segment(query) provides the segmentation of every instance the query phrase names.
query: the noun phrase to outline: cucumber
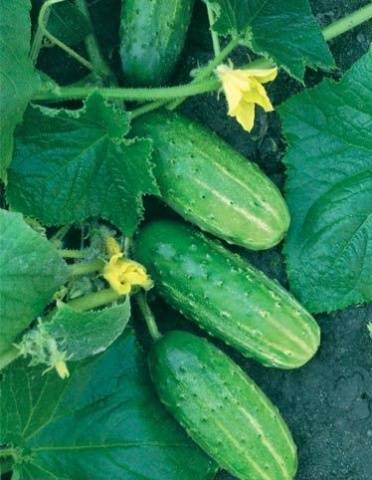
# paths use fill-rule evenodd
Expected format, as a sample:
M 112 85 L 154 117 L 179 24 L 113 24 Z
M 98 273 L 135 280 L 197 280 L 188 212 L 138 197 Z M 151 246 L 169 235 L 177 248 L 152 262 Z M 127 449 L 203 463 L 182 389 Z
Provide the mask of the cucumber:
M 155 86 L 164 84 L 170 76 L 175 66 L 183 47 L 191 16 L 194 0 L 122 0 L 122 5 L 120 34 L 121 38 L 120 53 L 123 70 L 127 83 L 137 86 Z
M 296 448 L 289 430 L 277 409 L 249 377 L 226 355 L 206 340 L 182 331 L 173 331 L 166 334 L 153 347 L 149 355 L 149 363 L 150 373 L 161 400 L 184 428 L 195 442 L 222 467 L 238 478 L 244 480 L 293 480 L 297 467 L 297 459 Z
M 277 187 L 260 170 L 255 164 L 249 161 L 216 135 L 200 125 L 178 114 L 170 112 L 157 112 L 141 117 L 132 126 L 136 135 L 150 137 L 154 144 L 155 175 L 158 182 L 162 198 L 168 205 L 186 219 L 208 232 L 231 243 L 255 250 L 268 249 L 282 240 L 289 226 L 290 219 L 287 207 Z
M 239 351 L 244 355 L 255 359 L 266 366 L 288 369 L 296 368 L 305 364 L 315 353 L 320 343 L 320 330 L 315 320 L 294 298 L 276 282 L 271 280 L 240 257 L 232 253 L 217 242 L 210 240 L 190 226 L 167 220 L 150 222 L 137 236 L 135 247 L 135 257 L 148 268 L 158 291 L 170 305 L 177 309 L 187 318 L 195 322 L 210 334 L 219 338 Z

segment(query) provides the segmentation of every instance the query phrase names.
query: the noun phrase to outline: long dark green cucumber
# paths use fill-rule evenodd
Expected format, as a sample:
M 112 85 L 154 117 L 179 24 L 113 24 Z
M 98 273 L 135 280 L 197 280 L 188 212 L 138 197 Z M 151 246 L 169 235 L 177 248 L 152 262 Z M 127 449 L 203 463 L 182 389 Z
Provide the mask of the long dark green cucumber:
M 120 33 L 121 39 L 120 52 L 123 70 L 127 83 L 132 85 L 155 86 L 164 84 L 172 73 L 183 47 L 191 16 L 194 0 L 122 0 L 122 7 Z
M 210 240 L 190 226 L 176 222 L 163 220 L 150 223 L 139 233 L 135 245 L 136 258 L 147 267 L 155 283 L 156 288 L 165 300 L 190 320 L 194 321 L 209 333 L 221 339 L 241 352 L 245 356 L 254 358 L 266 366 L 288 369 L 300 367 L 308 361 L 316 352 L 320 341 L 320 330 L 315 320 L 292 296 L 277 283 L 271 280 L 240 257 L 230 252 L 218 242 Z
M 241 480 L 293 480 L 297 467 L 296 447 L 286 425 L 278 410 L 248 376 L 226 355 L 206 340 L 186 332 L 174 331 L 168 333 L 154 345 L 149 357 L 150 373 L 160 398 L 197 444 L 209 454 L 221 466 Z
M 287 207 L 278 189 L 264 173 L 253 163 L 246 159 L 220 138 L 204 127 L 178 114 L 170 112 L 156 112 L 139 118 L 133 125 L 134 134 L 153 138 L 155 173 L 163 200 L 183 217 L 208 232 L 229 242 L 255 250 L 267 249 L 281 241 L 288 228 L 290 219 Z

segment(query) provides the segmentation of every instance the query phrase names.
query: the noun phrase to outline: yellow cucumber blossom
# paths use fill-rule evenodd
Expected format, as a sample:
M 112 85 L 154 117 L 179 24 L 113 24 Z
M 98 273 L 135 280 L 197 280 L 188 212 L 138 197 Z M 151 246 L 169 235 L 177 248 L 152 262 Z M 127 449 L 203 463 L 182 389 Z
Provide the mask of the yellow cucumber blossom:
M 228 115 L 236 118 L 240 125 L 246 130 L 250 132 L 254 126 L 255 112 L 255 104 L 261 106 L 266 112 L 273 111 L 273 107 L 263 84 L 271 81 L 275 79 L 278 72 L 277 68 L 265 69 L 235 69 L 227 65 L 220 65 L 216 71 L 218 76 L 221 81 L 228 105 Z
M 113 237 L 108 237 L 106 240 L 106 250 L 110 257 L 103 270 L 103 276 L 110 285 L 112 289 L 120 295 L 126 295 L 130 293 L 133 286 L 139 286 L 146 290 L 152 289 L 153 282 L 142 265 L 130 259 L 124 257 L 119 245 Z
M 61 379 L 64 379 L 69 377 L 69 371 L 67 367 L 67 365 L 64 360 L 59 360 L 54 366 L 58 374 Z

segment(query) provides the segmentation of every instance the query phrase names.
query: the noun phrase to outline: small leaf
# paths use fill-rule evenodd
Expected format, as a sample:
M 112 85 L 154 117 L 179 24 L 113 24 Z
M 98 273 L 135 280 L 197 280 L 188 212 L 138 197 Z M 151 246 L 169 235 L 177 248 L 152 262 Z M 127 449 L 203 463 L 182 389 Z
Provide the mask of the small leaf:
M 0 210 L 0 302 L 1 306 L 0 327 L 0 352 L 9 349 L 19 334 L 41 313 L 56 291 L 67 280 L 67 267 L 54 248 L 48 241 L 26 224 L 20 214 Z
M 141 217 L 143 208 L 141 198 L 143 194 L 158 193 L 150 161 L 152 148 L 149 140 L 143 139 L 126 140 L 122 137 L 129 132 L 129 117 L 127 113 L 107 104 L 98 94 L 93 94 L 87 101 L 85 107 L 78 111 L 56 110 L 41 108 L 30 108 L 26 113 L 24 122 L 17 135 L 14 160 L 9 173 L 8 198 L 12 207 L 38 219 L 45 225 L 60 225 L 81 221 L 91 217 L 101 217 L 109 220 L 127 235 L 133 234 Z
M 337 84 L 329 80 L 324 81 L 314 89 L 306 91 L 288 101 L 279 109 L 289 146 L 285 159 L 287 169 L 286 198 L 292 215 L 292 224 L 285 245 L 288 273 L 292 289 L 301 301 L 313 312 L 332 311 L 372 300 L 372 138 L 370 134 L 372 128 L 372 52 L 370 51 L 346 73 L 341 81 Z
M 59 303 L 57 311 L 49 321 L 40 322 L 36 328 L 23 336 L 20 348 L 25 353 L 30 353 L 37 357 L 32 359 L 34 364 L 45 363 L 44 355 L 51 337 L 55 341 L 59 351 L 65 353 L 67 361 L 78 361 L 105 351 L 122 333 L 130 318 L 130 303 L 128 299 L 123 303 L 100 310 L 83 312 L 75 310 L 66 304 Z
M 0 98 L 1 111 L 0 120 L 0 179 L 5 180 L 7 168 L 11 162 L 13 150 L 13 135 L 16 125 L 21 122 L 24 111 L 34 92 L 39 86 L 38 76 L 29 58 L 29 53 L 31 32 L 30 9 L 30 0 L 0 0 L 0 36 L 1 40 L 0 59 L 0 75 L 1 79 Z
M 312 13 L 308 0 L 203 0 L 209 2 L 216 13 L 217 19 L 213 27 L 216 32 L 222 35 L 239 35 L 250 48 L 256 53 L 272 59 L 277 65 L 283 67 L 293 76 L 299 80 L 303 80 L 305 66 L 330 68 L 334 66 L 333 58 L 322 35 L 320 28 Z
M 192 442 L 161 405 L 153 390 L 141 351 L 132 332 L 128 330 L 105 352 L 84 362 L 71 364 L 70 377 L 62 381 L 54 371 L 42 375 L 42 369 L 28 367 L 26 361 L 17 361 L 6 370 L 1 385 L 1 422 L 2 442 L 19 449 L 20 457 L 14 468 L 21 480 L 50 479 L 58 480 L 79 479 L 100 480 L 115 479 L 136 480 L 188 480 L 192 478 L 204 480 L 213 478 L 216 469 L 210 460 Z

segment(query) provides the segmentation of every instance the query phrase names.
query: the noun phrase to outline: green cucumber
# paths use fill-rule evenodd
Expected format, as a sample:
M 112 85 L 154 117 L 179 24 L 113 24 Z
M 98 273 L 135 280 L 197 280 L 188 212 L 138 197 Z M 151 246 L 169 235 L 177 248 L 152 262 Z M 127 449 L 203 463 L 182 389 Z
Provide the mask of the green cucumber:
M 122 5 L 120 34 L 121 38 L 120 53 L 123 70 L 127 83 L 137 86 L 155 86 L 164 84 L 172 73 L 183 47 L 191 16 L 194 0 L 122 0 Z
M 316 352 L 320 341 L 320 330 L 315 320 L 294 298 L 276 282 L 271 280 L 240 257 L 232 253 L 217 242 L 210 240 L 190 226 L 172 221 L 163 220 L 150 223 L 139 233 L 135 245 L 136 259 L 146 266 L 155 282 L 158 291 L 170 305 L 177 309 L 190 320 L 194 321 L 209 333 L 221 339 L 248 357 L 252 357 L 266 366 L 288 369 L 300 367 L 308 361 Z
M 294 478 L 297 467 L 297 459 L 296 448 L 289 430 L 278 410 L 248 376 L 224 353 L 204 339 L 183 331 L 173 331 L 166 334 L 153 346 L 149 356 L 150 373 L 161 400 L 189 434 L 194 441 L 222 467 L 241 480 L 290 480 Z
M 202 229 L 228 242 L 256 250 L 268 249 L 282 240 L 289 226 L 290 219 L 287 207 L 277 187 L 261 171 L 255 164 L 249 161 L 216 135 L 200 125 L 178 114 L 170 112 L 156 112 L 139 118 L 133 125 L 135 135 L 150 137 L 154 144 L 155 175 L 158 182 L 162 198 L 167 204 L 187 220 L 194 223 Z

